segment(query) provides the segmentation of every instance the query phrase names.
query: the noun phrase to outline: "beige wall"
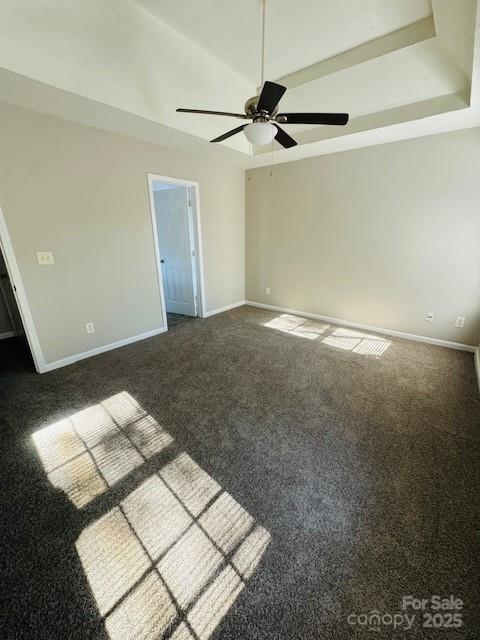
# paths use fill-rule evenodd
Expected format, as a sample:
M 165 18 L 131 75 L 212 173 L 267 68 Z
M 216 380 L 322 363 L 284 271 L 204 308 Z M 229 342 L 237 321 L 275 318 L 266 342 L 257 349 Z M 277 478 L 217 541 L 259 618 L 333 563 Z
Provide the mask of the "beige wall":
M 0 105 L 0 200 L 14 248 L 44 356 L 47 363 L 162 327 L 162 319 L 147 186 L 147 172 L 199 181 L 205 281 L 205 301 L 207 311 L 238 302 L 244 298 L 244 173 L 242 169 L 189 154 L 175 151 L 6 105 Z M 55 261 L 54 266 L 40 267 L 35 260 L 37 250 L 53 250 Z M 84 324 L 89 321 L 95 322 L 96 333 L 87 335 Z
M 335 317 L 354 322 L 474 345 L 478 344 L 480 329 L 480 129 L 471 129 L 341 153 L 275 166 L 273 179 L 268 168 L 250 170 L 246 184 L 246 298 L 255 301 Z M 454 329 L 456 315 L 467 316 L 465 329 Z M 424 320 L 427 310 L 435 313 L 434 323 L 428 324 Z M 271 296 L 265 296 L 264 287 L 271 287 Z

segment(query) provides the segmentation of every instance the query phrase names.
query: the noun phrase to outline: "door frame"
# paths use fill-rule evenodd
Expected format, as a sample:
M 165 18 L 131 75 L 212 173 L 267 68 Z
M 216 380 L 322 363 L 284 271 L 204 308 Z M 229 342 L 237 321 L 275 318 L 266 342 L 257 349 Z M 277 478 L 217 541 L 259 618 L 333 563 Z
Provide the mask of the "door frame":
M 45 361 L 38 337 L 18 265 L 5 218 L 0 205 L 0 247 L 5 263 L 17 306 L 19 310 L 25 333 L 36 371 L 40 373 L 46 372 Z
M 168 330 L 167 316 L 160 255 L 153 186 L 153 182 L 161 182 L 187 188 L 187 198 L 189 189 L 194 195 L 192 203 L 188 205 L 190 241 L 194 253 L 191 257 L 192 275 L 194 284 L 195 308 L 198 317 L 205 317 L 205 303 L 203 258 L 201 224 L 199 186 L 198 182 L 185 179 L 159 175 L 152 173 L 147 173 L 147 178 L 154 245 L 159 290 L 162 307 L 163 320 L 165 329 Z

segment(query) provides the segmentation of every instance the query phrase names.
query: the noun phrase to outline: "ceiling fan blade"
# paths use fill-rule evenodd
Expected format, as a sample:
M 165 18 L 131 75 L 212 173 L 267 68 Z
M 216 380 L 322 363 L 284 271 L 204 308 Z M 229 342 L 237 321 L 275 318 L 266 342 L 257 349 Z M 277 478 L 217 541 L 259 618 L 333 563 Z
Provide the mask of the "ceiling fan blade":
M 227 116 L 244 119 L 251 119 L 246 114 L 242 114 L 227 112 L 218 111 L 204 110 L 177 108 L 176 112 L 188 113 L 201 114 L 214 115 Z
M 286 90 L 286 87 L 269 81 L 265 81 L 259 100 L 257 107 L 257 111 L 265 111 L 272 114 Z
M 276 116 L 276 121 L 277 121 L 283 124 L 303 124 L 326 125 L 346 125 L 350 116 L 346 113 L 283 113 Z
M 277 125 L 275 125 L 278 131 L 275 138 L 284 148 L 290 148 L 297 145 L 297 142 L 293 138 Z
M 210 141 L 211 142 L 213 143 L 220 142 L 242 131 L 247 125 L 242 125 Z

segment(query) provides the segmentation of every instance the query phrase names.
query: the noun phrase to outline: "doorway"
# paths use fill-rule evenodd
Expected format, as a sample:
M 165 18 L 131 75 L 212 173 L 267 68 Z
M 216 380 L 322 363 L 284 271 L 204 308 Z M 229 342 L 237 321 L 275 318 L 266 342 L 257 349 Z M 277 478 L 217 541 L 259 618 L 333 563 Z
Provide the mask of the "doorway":
M 13 300 L 15 304 L 15 308 L 18 312 L 21 320 L 21 332 L 26 337 L 22 344 L 18 340 L 14 341 L 16 345 L 23 344 L 27 354 L 28 362 L 30 362 L 30 355 L 33 360 L 34 366 L 37 372 L 41 373 L 46 370 L 45 362 L 36 331 L 20 273 L 4 215 L 0 205 L 0 252 L 2 255 L 2 273 L 7 274 L 10 288 L 13 293 Z M 13 357 L 9 359 L 10 363 L 14 366 L 18 365 L 14 352 Z M 12 341 L 7 340 L 0 341 L 0 345 L 5 346 L 5 342 L 9 343 L 6 350 L 12 345 Z M 4 356 L 0 361 L 5 364 L 5 353 Z M 15 318 L 12 324 L 16 324 Z M 13 327 L 10 331 L 14 332 Z
M 16 289 L 10 277 L 4 255 L 0 245 L 0 370 L 5 371 L 24 369 L 28 372 L 34 364 L 22 318 L 15 294 Z
M 153 230 L 156 253 L 160 293 L 164 314 L 164 325 L 169 329 L 198 316 L 203 316 L 203 286 L 200 240 L 200 227 L 198 187 L 197 183 L 149 174 L 148 178 Z
M 14 292 L 7 270 L 5 261 L 2 253 L 0 249 L 0 338 L 4 339 L 12 337 L 25 337 L 25 333 L 20 315 L 15 298 Z

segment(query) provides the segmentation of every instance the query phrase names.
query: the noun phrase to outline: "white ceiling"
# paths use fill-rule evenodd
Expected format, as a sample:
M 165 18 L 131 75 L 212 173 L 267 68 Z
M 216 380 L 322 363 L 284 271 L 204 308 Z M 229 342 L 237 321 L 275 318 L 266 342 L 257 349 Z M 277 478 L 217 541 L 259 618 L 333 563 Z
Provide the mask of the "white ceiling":
M 442 96 L 465 92 L 465 78 L 445 51 L 435 37 L 363 63 L 321 78 L 315 81 L 288 90 L 281 102 L 282 110 L 289 111 L 304 111 L 312 110 L 349 112 L 351 120 L 363 115 L 379 113 L 408 104 L 413 104 L 429 100 L 436 96 Z M 312 128 L 304 125 L 291 125 L 287 128 L 290 133 Z
M 294 125 L 286 127 L 303 147 L 323 137 L 344 137 L 351 130 L 377 129 L 385 120 L 385 114 L 396 113 L 398 123 L 411 118 L 438 115 L 440 103 L 446 111 L 469 107 L 469 99 L 477 2 L 472 0 L 404 0 L 297 0 L 266 0 L 266 45 L 265 78 L 286 84 L 288 90 L 281 102 L 280 111 L 346 111 L 351 115 L 348 128 L 330 128 Z M 261 0 L 134 0 L 152 16 L 169 26 L 222 62 L 255 86 L 260 85 L 261 35 Z M 212 101 L 207 95 L 199 95 L 197 102 L 186 107 L 226 110 L 225 103 Z M 235 127 L 239 122 L 218 119 L 218 134 Z M 254 149 L 256 156 L 270 155 L 270 148 Z M 294 154 L 282 150 L 276 144 L 282 159 Z M 242 111 L 242 103 L 236 109 Z
M 260 80 L 261 0 L 84 0 L 67 4 L 53 0 L 1 0 L 0 5 L 0 100 L 147 140 L 247 166 L 259 166 L 273 161 L 269 146 L 251 150 L 242 133 L 216 145 L 207 141 L 239 125 L 238 119 L 176 113 L 176 107 L 243 112 L 244 101 L 255 94 Z M 351 115 L 347 127 L 285 126 L 300 145 L 286 151 L 275 144 L 274 163 L 447 130 L 480 125 L 480 16 L 476 0 L 282 0 L 267 0 L 265 78 L 288 86 L 279 111 L 346 111 Z
M 267 0 L 265 78 L 273 80 L 281 77 L 418 21 L 432 14 L 430 0 L 294 0 Z M 147 0 L 136 0 L 154 16 L 165 22 L 238 72 L 246 79 L 258 86 L 260 82 L 261 38 L 261 0 Z

